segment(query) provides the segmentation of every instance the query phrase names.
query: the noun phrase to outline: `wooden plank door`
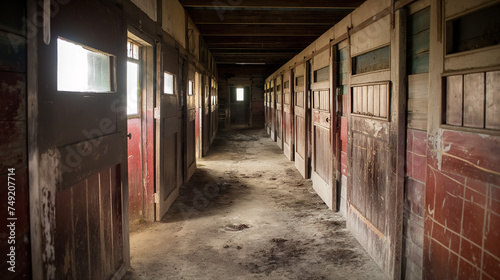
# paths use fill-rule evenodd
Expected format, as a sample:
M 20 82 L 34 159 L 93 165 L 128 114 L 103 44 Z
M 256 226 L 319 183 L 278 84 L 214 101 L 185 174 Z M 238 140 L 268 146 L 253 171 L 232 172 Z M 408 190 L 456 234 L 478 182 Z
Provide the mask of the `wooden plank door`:
M 266 114 L 266 130 L 268 135 L 271 135 L 271 119 L 270 100 L 270 82 L 266 82 L 266 94 L 265 98 Z
M 208 152 L 210 144 L 210 107 L 210 80 L 208 76 L 204 74 L 202 79 L 203 83 L 203 87 L 202 110 L 202 135 L 203 153 L 204 157 Z
M 29 162 L 31 243 L 34 279 L 100 279 L 121 278 L 129 261 L 127 156 L 126 141 L 127 122 L 126 107 L 127 42 L 126 29 L 119 12 L 105 2 L 89 0 L 68 2 L 64 5 L 60 5 L 57 13 L 46 18 L 45 25 L 37 30 L 36 36 L 29 38 L 28 83 Z M 33 0 L 28 13 L 29 18 L 45 14 Z
M 142 167 L 143 163 L 142 154 L 142 115 L 142 92 L 141 88 L 143 64 L 141 60 L 140 52 L 141 46 L 131 40 L 126 44 L 132 49 L 128 58 L 127 65 L 127 131 L 128 141 L 127 145 L 128 155 L 128 169 L 129 199 L 129 217 L 131 220 L 142 219 L 143 205 L 143 178 Z M 136 57 L 134 52 L 136 48 L 139 53 Z
M 328 206 L 331 209 L 336 209 L 337 194 L 336 193 L 335 175 L 333 171 L 333 160 L 334 154 L 333 147 L 332 126 L 334 119 L 334 96 L 330 89 L 332 76 L 331 67 L 331 53 L 329 48 L 314 57 L 312 68 L 311 86 L 312 92 L 312 163 L 312 169 L 311 176 L 313 183 L 313 187 L 318 194 Z
M 211 82 L 210 99 L 211 103 L 210 112 L 210 144 L 212 144 L 216 136 L 218 127 L 218 105 L 217 84 L 215 80 L 216 79 L 211 78 Z
M 294 110 L 293 101 L 293 96 L 292 92 L 293 84 L 293 79 L 291 75 L 292 71 L 288 71 L 283 74 L 283 151 L 286 156 L 290 160 L 294 160 L 294 135 L 293 108 Z
M 380 53 L 369 59 L 377 61 L 382 65 L 391 65 L 385 71 L 385 77 L 390 77 L 389 81 L 370 78 L 367 74 L 364 79 L 355 81 L 351 76 L 350 87 L 351 102 L 348 131 L 348 163 L 347 214 L 347 226 L 354 235 L 390 279 L 397 279 L 401 278 L 402 256 L 404 185 L 404 167 L 406 135 L 406 72 L 406 21 L 404 10 L 397 10 L 394 16 L 394 24 L 391 28 L 388 18 L 384 28 L 376 29 L 380 32 L 386 32 L 390 29 L 391 34 L 390 55 Z M 360 65 L 365 65 L 364 60 L 358 56 L 359 64 L 352 66 L 352 72 L 360 71 Z
M 185 141 L 184 140 L 186 152 L 185 157 L 185 174 L 184 181 L 188 181 L 194 173 L 196 169 L 196 93 L 195 88 L 196 78 L 194 66 L 191 64 L 189 64 L 187 84 L 186 104 Z
M 264 84 L 264 104 L 265 124 L 264 122 L 266 132 L 269 134 L 268 121 L 269 121 L 268 112 L 268 104 L 267 100 L 268 96 L 267 84 L 267 80 Z
M 157 57 L 161 66 L 157 69 L 163 69 L 157 72 L 159 76 L 157 80 L 161 82 L 157 95 L 157 105 L 155 109 L 157 130 L 156 137 L 156 191 L 155 195 L 156 211 L 156 220 L 160 221 L 167 211 L 170 206 L 178 195 L 178 174 L 182 160 L 180 156 L 181 149 L 180 140 L 180 118 L 178 115 L 178 98 L 177 79 L 179 78 L 178 67 L 179 60 L 177 51 L 173 47 L 157 45 L 159 55 Z
M 276 141 L 276 99 L 275 82 L 273 78 L 270 82 L 270 109 L 271 133 L 271 139 L 275 141 Z
M 295 119 L 294 121 L 295 125 L 295 165 L 296 167 L 304 178 L 308 178 L 308 143 L 307 139 L 308 135 L 307 130 L 308 125 L 307 124 L 308 120 L 307 113 L 306 82 L 306 75 L 305 64 L 301 64 L 294 69 L 294 93 L 295 109 L 294 107 Z
M 276 96 L 276 141 L 279 148 L 283 149 L 283 101 L 282 80 L 282 76 L 278 75 L 275 80 Z

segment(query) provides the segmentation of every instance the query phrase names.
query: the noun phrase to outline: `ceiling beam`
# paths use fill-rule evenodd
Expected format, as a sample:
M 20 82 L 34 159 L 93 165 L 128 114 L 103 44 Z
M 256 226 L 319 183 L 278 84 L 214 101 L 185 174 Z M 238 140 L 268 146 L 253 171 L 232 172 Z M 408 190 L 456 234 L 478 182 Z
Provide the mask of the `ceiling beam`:
M 277 25 L 255 24 L 249 25 L 245 24 L 237 25 L 233 25 L 225 27 L 215 24 L 201 24 L 197 25 L 200 32 L 204 38 L 212 36 L 289 36 L 302 37 L 304 36 L 309 37 L 314 36 L 318 37 L 332 27 L 331 25 L 314 25 L 314 27 L 301 25 L 292 25 L 284 27 Z
M 346 16 L 350 12 L 331 10 L 326 10 L 310 12 L 304 11 L 288 11 L 266 10 L 253 11 L 243 10 L 229 10 L 222 13 L 220 11 L 211 9 L 193 9 L 191 8 L 186 10 L 196 24 L 290 24 L 313 25 L 317 24 L 330 25 L 332 26 Z
M 283 64 L 290 60 L 295 54 L 288 53 L 278 54 L 221 54 L 217 53 L 219 54 L 214 54 L 214 58 L 217 64 L 230 64 L 247 63 L 252 64 L 256 63 L 275 64 Z
M 301 50 L 305 48 L 313 41 L 318 37 L 316 36 L 312 36 L 308 37 L 306 36 L 298 38 L 287 36 L 256 36 L 252 37 L 246 36 L 212 36 L 204 38 L 210 49 L 232 48 L 267 49 L 299 49 Z
M 324 9 L 331 8 L 336 9 L 340 8 L 345 9 L 354 9 L 364 2 L 364 0 L 353 0 L 349 1 L 343 0 L 297 0 L 293 1 L 285 0 L 216 0 L 212 1 L 202 0 L 179 0 L 183 7 L 208 7 L 231 8 L 256 7 L 279 8 L 326 8 Z

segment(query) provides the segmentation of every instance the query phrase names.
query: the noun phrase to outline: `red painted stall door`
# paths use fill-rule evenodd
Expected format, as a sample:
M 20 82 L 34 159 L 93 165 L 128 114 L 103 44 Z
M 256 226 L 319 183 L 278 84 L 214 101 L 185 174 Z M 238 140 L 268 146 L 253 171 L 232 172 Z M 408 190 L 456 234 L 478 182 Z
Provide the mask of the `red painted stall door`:
M 143 203 L 142 172 L 141 141 L 142 137 L 141 132 L 141 81 L 140 46 L 132 41 L 127 42 L 128 53 L 127 72 L 127 111 L 128 119 L 127 123 L 128 147 L 128 170 L 129 192 L 130 196 L 129 201 L 129 212 L 130 219 L 142 219 Z

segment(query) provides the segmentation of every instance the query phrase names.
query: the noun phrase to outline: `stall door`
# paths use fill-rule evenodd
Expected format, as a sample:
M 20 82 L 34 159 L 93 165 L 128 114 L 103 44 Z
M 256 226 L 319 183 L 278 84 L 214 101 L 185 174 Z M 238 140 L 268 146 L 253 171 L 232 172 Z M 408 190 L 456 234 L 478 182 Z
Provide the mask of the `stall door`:
M 293 86 L 293 79 L 291 76 L 291 71 L 289 71 L 284 73 L 283 78 L 283 151 L 286 156 L 289 160 L 294 160 L 293 141 L 294 130 L 293 123 L 293 103 L 291 87 Z
M 185 146 L 186 151 L 185 152 L 186 171 L 184 180 L 187 182 L 191 177 L 194 173 L 196 169 L 196 149 L 195 144 L 196 138 L 196 98 L 195 83 L 196 79 L 194 66 L 190 64 L 189 65 L 186 100 L 187 98 L 186 107 L 186 116 L 185 129 L 186 133 Z
M 266 113 L 266 130 L 268 135 L 271 135 L 271 119 L 270 100 L 270 82 L 266 82 L 266 93 L 265 97 Z
M 158 81 L 161 81 L 160 89 L 157 93 L 157 106 L 155 109 L 157 129 L 157 137 L 156 146 L 157 150 L 156 157 L 157 162 L 155 203 L 156 203 L 156 221 L 160 220 L 178 195 L 178 174 L 182 161 L 180 155 L 181 148 L 180 141 L 180 118 L 178 115 L 178 89 L 176 88 L 179 68 L 178 65 L 179 60 L 177 51 L 173 48 L 164 45 L 163 50 L 158 46 L 158 58 L 161 65 L 158 69 L 164 69 L 158 72 Z
M 203 83 L 202 114 L 202 132 L 203 154 L 204 157 L 208 152 L 210 144 L 210 114 L 211 110 L 210 101 L 210 80 L 207 75 L 203 75 Z
M 301 64 L 294 69 L 294 96 L 295 106 L 294 110 L 295 116 L 295 165 L 304 178 L 308 178 L 308 154 L 307 131 L 307 106 L 305 82 L 305 64 Z
M 275 84 L 274 80 L 271 80 L 270 85 L 270 93 L 269 91 L 270 97 L 270 116 L 271 124 L 270 122 L 271 135 L 271 139 L 275 141 L 276 141 L 276 97 Z
M 330 68 L 331 61 L 330 50 L 328 49 L 314 57 L 312 68 L 311 86 L 312 90 L 312 175 L 313 187 L 318 194 L 329 207 L 331 209 L 336 209 L 336 185 L 334 184 L 333 159 L 333 138 L 331 134 L 334 114 L 332 115 L 334 100 L 330 86 L 331 73 Z
M 275 81 L 276 93 L 276 140 L 278 147 L 282 148 L 283 150 L 283 99 L 282 82 L 282 78 L 279 74 Z
M 264 105 L 265 123 L 265 128 L 267 133 L 269 134 L 268 123 L 269 118 L 268 115 L 268 104 L 267 100 L 268 96 L 267 89 L 267 81 L 264 85 Z
M 31 241 L 34 279 L 102 279 L 121 278 L 129 261 L 128 232 L 128 195 L 126 133 L 127 129 L 126 100 L 126 76 L 127 72 L 126 41 L 126 27 L 123 23 L 121 15 L 115 13 L 113 8 L 101 1 L 71 1 L 59 6 L 59 10 L 51 17 L 46 14 L 45 25 L 39 28 L 35 37 L 29 39 L 28 91 L 29 113 L 29 149 Z M 45 13 L 39 9 L 44 5 L 32 5 L 29 18 Z

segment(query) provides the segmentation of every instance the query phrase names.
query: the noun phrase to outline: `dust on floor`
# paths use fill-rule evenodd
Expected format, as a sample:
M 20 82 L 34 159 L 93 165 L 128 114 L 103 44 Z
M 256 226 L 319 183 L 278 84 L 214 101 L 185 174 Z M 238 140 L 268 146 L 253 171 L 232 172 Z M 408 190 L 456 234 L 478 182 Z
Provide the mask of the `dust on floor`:
M 294 162 L 288 161 L 276 144 L 266 134 L 264 130 L 245 129 L 239 130 L 220 131 L 207 157 L 198 161 L 198 168 L 192 179 L 181 188 L 179 197 L 160 223 L 142 223 L 131 221 L 131 268 L 124 279 L 326 279 L 386 279 L 384 274 L 346 229 L 345 220 L 341 214 L 330 211 L 313 190 L 310 180 L 304 180 L 294 166 Z

